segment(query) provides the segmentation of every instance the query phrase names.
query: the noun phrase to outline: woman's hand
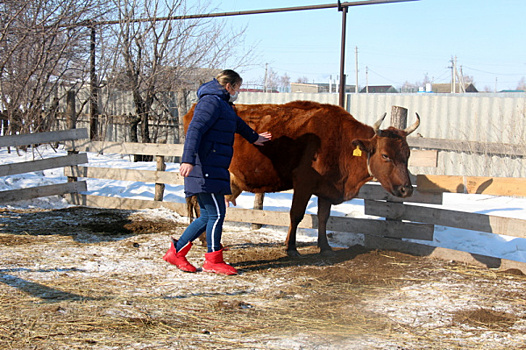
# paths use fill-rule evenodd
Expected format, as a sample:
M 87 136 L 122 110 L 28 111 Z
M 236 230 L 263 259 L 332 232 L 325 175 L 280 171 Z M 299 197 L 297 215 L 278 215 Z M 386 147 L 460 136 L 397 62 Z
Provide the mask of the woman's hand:
M 264 132 L 259 134 L 259 138 L 254 142 L 254 145 L 261 146 L 263 146 L 264 143 L 271 140 L 272 138 L 272 136 L 270 132 Z
M 188 163 L 182 163 L 180 166 L 180 172 L 181 176 L 185 177 L 189 176 L 190 172 L 192 171 L 194 167 L 192 164 Z

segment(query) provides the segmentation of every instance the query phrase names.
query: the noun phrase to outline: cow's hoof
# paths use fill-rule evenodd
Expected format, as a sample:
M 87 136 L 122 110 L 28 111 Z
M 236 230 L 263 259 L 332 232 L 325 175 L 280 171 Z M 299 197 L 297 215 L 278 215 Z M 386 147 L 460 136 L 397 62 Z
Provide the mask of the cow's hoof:
M 293 258 L 301 258 L 302 256 L 296 249 L 293 249 L 285 251 L 287 252 L 288 257 Z
M 331 249 L 323 249 L 321 250 L 320 251 L 320 255 L 324 257 L 333 257 L 337 254 Z

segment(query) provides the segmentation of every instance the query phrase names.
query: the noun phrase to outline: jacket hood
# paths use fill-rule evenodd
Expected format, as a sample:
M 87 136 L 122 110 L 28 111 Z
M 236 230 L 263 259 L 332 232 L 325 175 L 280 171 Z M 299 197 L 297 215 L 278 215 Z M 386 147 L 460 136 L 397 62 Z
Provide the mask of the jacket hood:
M 217 80 L 213 78 L 213 80 L 203 84 L 199 88 L 197 92 L 197 95 L 199 99 L 206 95 L 216 95 L 226 101 L 229 101 L 230 97 L 230 95 L 223 86 L 221 86 Z

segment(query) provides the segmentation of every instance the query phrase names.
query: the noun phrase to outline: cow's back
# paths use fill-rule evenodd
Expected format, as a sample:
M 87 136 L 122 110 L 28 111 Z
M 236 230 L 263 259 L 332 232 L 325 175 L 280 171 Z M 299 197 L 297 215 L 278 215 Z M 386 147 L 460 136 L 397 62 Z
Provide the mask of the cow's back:
M 324 174 L 333 171 L 335 177 L 339 177 L 339 159 L 341 147 L 350 147 L 350 143 L 356 134 L 365 133 L 370 136 L 373 132 L 371 128 L 357 121 L 347 112 L 338 106 L 307 101 L 295 101 L 283 105 L 269 104 L 247 105 L 237 105 L 236 109 L 239 116 L 259 133 L 267 131 L 272 132 L 272 141 L 263 147 L 254 147 L 241 137 L 237 135 L 234 147 L 234 156 L 230 169 L 235 182 L 242 190 L 254 192 L 271 192 L 292 189 L 293 172 L 301 161 L 316 160 L 317 172 Z

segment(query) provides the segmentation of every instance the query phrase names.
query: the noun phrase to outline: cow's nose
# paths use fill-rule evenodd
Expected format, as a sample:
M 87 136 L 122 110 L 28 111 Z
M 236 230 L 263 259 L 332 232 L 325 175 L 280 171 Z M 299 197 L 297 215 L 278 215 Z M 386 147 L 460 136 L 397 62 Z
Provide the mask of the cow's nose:
M 410 185 L 403 185 L 399 187 L 399 196 L 403 198 L 411 196 L 413 192 L 413 187 Z

